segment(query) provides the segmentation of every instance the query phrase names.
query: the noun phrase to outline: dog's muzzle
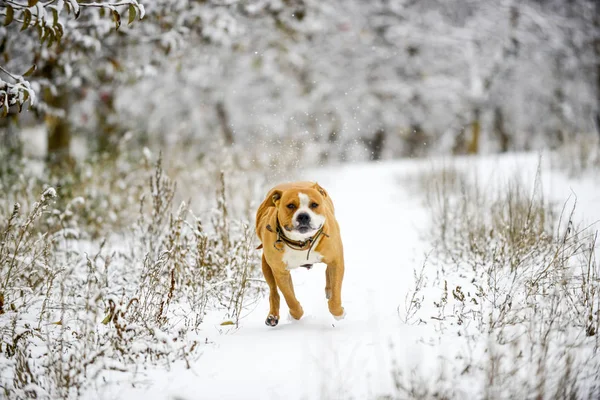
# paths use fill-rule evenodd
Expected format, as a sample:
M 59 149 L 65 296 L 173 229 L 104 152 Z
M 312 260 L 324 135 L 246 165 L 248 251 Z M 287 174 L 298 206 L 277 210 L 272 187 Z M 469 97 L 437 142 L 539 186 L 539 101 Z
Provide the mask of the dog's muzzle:
M 297 224 L 298 222 L 297 230 L 301 233 L 305 233 L 313 229 L 311 226 L 311 219 L 309 214 L 307 213 L 300 213 L 296 218 Z

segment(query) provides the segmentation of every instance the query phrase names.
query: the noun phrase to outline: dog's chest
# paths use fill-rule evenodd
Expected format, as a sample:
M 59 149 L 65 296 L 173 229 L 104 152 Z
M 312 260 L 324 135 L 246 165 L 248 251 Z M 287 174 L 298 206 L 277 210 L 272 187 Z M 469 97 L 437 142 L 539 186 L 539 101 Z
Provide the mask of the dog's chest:
M 308 250 L 295 250 L 290 248 L 286 246 L 284 252 L 283 257 L 283 261 L 286 265 L 287 270 L 294 269 L 304 265 L 314 264 L 322 261 L 322 255 L 314 249 L 317 246 L 315 245 L 312 250 L 308 254 Z

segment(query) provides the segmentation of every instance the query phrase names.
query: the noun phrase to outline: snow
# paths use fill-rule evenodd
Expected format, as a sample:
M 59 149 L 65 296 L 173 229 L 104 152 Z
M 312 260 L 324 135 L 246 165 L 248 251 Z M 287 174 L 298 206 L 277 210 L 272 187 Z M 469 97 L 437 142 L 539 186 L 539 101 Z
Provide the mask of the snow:
M 407 161 L 348 165 L 302 172 L 298 178 L 315 180 L 328 190 L 334 202 L 345 249 L 346 270 L 342 295 L 347 314 L 344 320 L 336 322 L 328 312 L 324 292 L 325 283 L 324 264 L 317 264 L 310 270 L 301 269 L 292 271 L 296 294 L 306 313 L 300 321 L 283 318 L 275 329 L 264 325 L 269 308 L 266 296 L 243 318 L 238 329 L 220 326 L 219 321 L 205 322 L 202 335 L 207 344 L 197 358 L 188 360 L 190 368 L 183 361 L 137 371 L 136 385 L 113 384 L 89 398 L 158 399 L 172 398 L 185 399 L 250 399 L 373 398 L 394 393 L 393 370 L 403 371 L 403 376 L 422 379 L 426 388 L 444 384 L 440 376 L 459 375 L 467 362 L 461 363 L 455 358 L 464 344 L 464 338 L 438 332 L 442 326 L 431 323 L 413 325 L 403 322 L 407 295 L 414 284 L 414 271 L 420 269 L 430 248 L 426 236 L 429 220 L 421 194 L 405 182 L 406 178 L 437 165 L 446 165 L 447 159 L 429 161 Z M 573 181 L 558 173 L 544 174 L 544 187 L 554 199 L 562 202 L 573 192 L 577 193 L 580 219 L 591 223 L 600 220 L 600 210 L 595 206 L 600 199 L 597 177 L 589 176 Z M 525 178 L 533 180 L 538 161 L 537 155 L 521 154 L 510 156 L 455 160 L 456 164 L 476 171 L 482 178 L 519 172 Z M 464 378 L 451 393 L 483 394 L 485 380 Z M 471 357 L 488 358 L 486 338 L 482 338 L 471 351 Z M 282 317 L 288 313 L 282 300 Z
M 44 191 L 42 195 L 41 200 L 44 201 L 46 197 L 54 198 L 58 196 L 57 195 L 55 188 L 51 187 L 49 187 Z

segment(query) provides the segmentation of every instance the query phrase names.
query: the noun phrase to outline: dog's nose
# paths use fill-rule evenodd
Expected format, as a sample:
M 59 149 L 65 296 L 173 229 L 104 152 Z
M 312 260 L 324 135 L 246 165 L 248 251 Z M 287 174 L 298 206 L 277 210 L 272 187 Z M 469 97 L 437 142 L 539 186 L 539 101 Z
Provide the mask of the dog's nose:
M 310 221 L 310 217 L 308 213 L 301 213 L 297 216 L 297 220 L 299 224 L 308 224 Z

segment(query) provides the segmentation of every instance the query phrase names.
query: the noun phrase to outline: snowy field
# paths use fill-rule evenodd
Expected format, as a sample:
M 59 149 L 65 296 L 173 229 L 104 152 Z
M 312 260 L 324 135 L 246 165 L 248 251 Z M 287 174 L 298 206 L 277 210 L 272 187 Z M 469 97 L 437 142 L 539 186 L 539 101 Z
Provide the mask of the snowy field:
M 449 286 L 465 278 L 464 274 L 449 271 L 440 279 L 440 265 L 427 259 L 432 254 L 431 218 L 419 180 L 430 171 L 449 165 L 477 175 L 486 186 L 520 176 L 526 187 L 533 188 L 538 162 L 538 155 L 523 154 L 494 157 L 390 162 L 352 165 L 306 171 L 299 178 L 316 180 L 328 190 L 335 203 L 345 248 L 346 270 L 342 294 L 347 316 L 343 321 L 335 321 L 328 312 L 323 291 L 325 283 L 324 265 L 317 265 L 311 270 L 294 270 L 293 277 L 297 295 L 306 313 L 300 321 L 283 320 L 276 328 L 265 327 L 264 322 L 268 309 L 267 296 L 245 311 L 238 328 L 219 325 L 220 320 L 207 318 L 198 335 L 206 344 L 188 360 L 139 368 L 131 379 L 131 374 L 105 375 L 109 382 L 84 396 L 91 399 L 270 399 L 463 398 L 512 398 L 520 393 L 515 381 L 501 375 L 502 370 L 527 368 L 518 372 L 523 380 L 538 390 L 535 363 L 528 364 L 519 344 L 497 345 L 492 328 L 488 336 L 475 328 L 475 318 L 461 325 L 451 316 L 441 316 L 435 302 L 443 291 L 439 283 L 447 280 Z M 587 226 L 600 220 L 600 189 L 598 176 L 583 176 L 573 179 L 551 169 L 545 160 L 541 163 L 543 194 L 561 209 L 564 202 L 577 196 L 575 220 Z M 573 360 L 583 360 L 570 373 L 580 387 L 579 398 L 598 393 L 597 337 L 586 337 L 582 331 L 574 333 L 577 346 L 570 349 Z M 424 278 L 418 296 L 421 304 L 413 315 L 407 315 L 417 275 L 422 271 Z M 541 398 L 554 398 L 560 380 L 549 376 L 542 384 Z M 551 347 L 545 363 L 561 362 L 565 348 Z M 508 367 L 501 362 L 494 367 L 494 354 L 507 360 L 521 360 L 516 364 Z M 498 382 L 489 381 L 489 368 L 497 368 Z M 288 313 L 282 301 L 282 316 Z M 511 359 L 515 351 L 523 353 Z M 490 212 L 483 206 L 481 214 Z

